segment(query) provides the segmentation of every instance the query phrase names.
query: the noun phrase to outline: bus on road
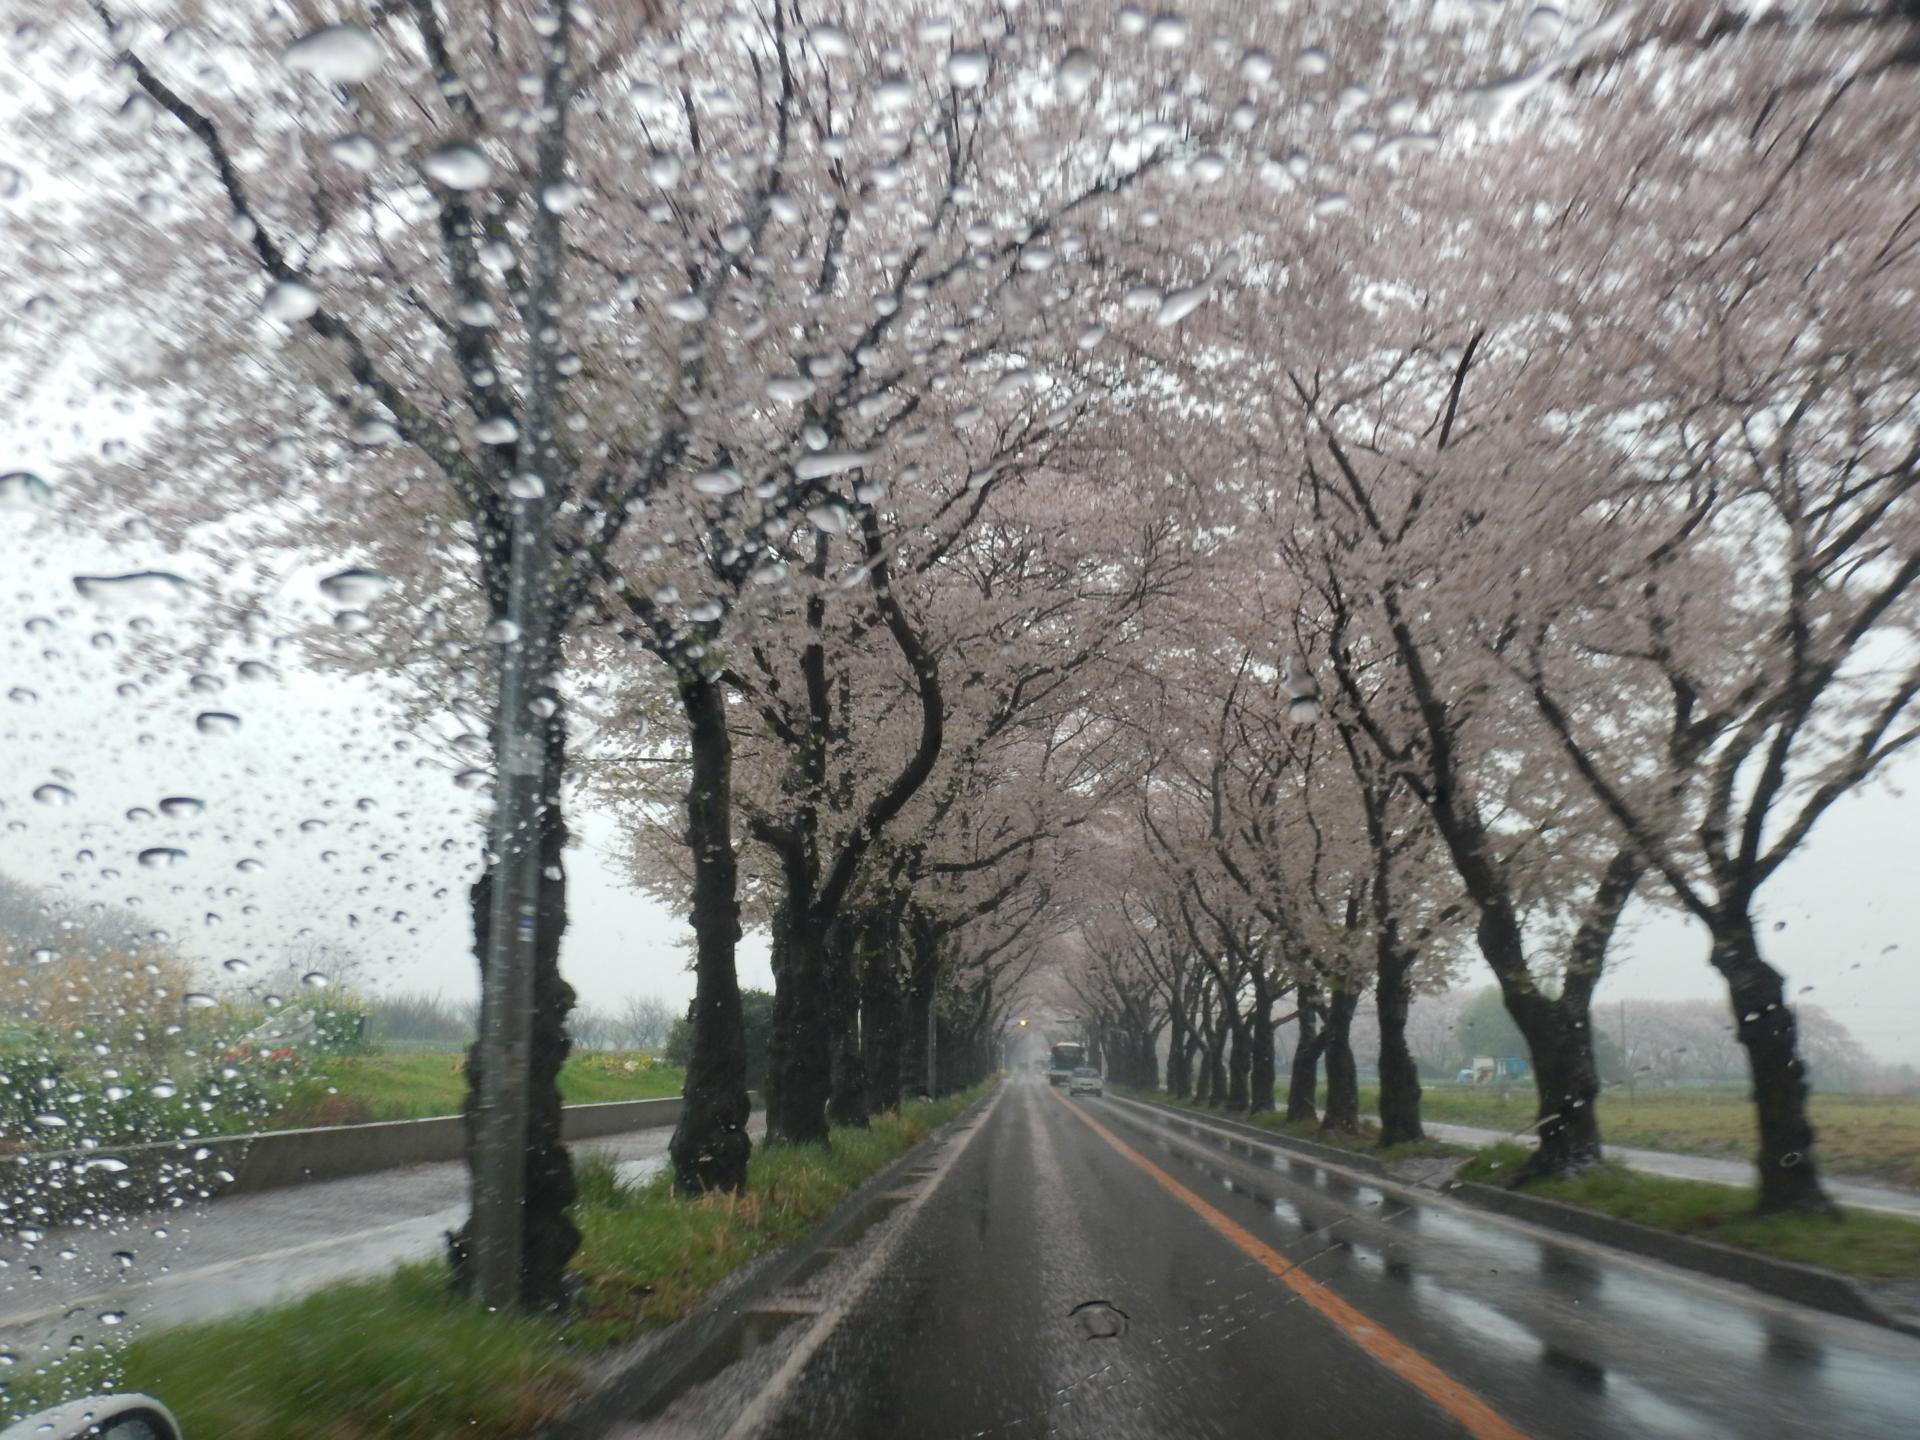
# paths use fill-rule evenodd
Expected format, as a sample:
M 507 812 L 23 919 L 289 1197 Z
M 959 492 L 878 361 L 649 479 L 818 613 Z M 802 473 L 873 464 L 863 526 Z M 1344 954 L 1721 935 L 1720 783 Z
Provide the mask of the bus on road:
M 1048 1076 L 1050 1083 L 1056 1086 L 1066 1084 L 1076 1069 L 1086 1064 L 1086 1046 L 1076 1042 L 1063 1042 L 1052 1046 Z

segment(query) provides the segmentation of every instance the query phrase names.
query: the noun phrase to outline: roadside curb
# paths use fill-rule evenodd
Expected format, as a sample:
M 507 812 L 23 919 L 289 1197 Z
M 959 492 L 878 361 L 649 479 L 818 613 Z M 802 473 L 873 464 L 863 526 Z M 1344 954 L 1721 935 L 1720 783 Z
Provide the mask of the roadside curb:
M 600 1440 L 614 1425 L 643 1423 L 671 1404 L 683 1392 L 706 1378 L 699 1372 L 712 1366 L 713 1357 L 738 1349 L 738 1340 L 764 1302 L 823 1266 L 822 1257 L 853 1233 L 863 1232 L 886 1193 L 900 1187 L 902 1175 L 919 1166 L 962 1125 L 976 1118 L 998 1092 L 998 1084 L 854 1189 L 804 1240 L 755 1260 L 732 1275 L 690 1313 L 659 1332 L 639 1340 L 605 1364 L 592 1390 L 561 1418 L 536 1433 L 534 1440 Z
M 1328 1168 L 1355 1171 L 1411 1198 L 1430 1199 L 1435 1194 L 1510 1218 L 1638 1256 L 1643 1259 L 1741 1286 L 1799 1305 L 1920 1338 L 1920 1322 L 1891 1313 L 1848 1277 L 1830 1271 L 1667 1232 L 1567 1204 L 1468 1181 L 1446 1180 L 1434 1186 L 1412 1186 L 1391 1176 L 1385 1165 L 1376 1159 L 1282 1135 L 1251 1125 L 1126 1094 L 1118 1097 L 1168 1115 L 1258 1139 L 1273 1148 Z
M 1755 1289 L 1791 1302 L 1920 1337 L 1920 1323 L 1894 1315 L 1875 1302 L 1849 1277 L 1830 1271 L 1669 1232 L 1550 1199 L 1531 1196 L 1471 1181 L 1454 1181 L 1442 1192 L 1475 1206 L 1637 1254 L 1641 1257 Z

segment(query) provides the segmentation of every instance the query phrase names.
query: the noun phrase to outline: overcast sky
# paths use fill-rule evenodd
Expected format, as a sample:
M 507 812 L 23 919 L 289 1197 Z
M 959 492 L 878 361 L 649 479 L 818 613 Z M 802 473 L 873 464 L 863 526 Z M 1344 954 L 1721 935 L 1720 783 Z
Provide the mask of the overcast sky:
M 288 953 L 350 968 L 355 985 L 466 996 L 475 990 L 464 900 L 480 841 L 478 798 L 455 785 L 444 751 L 406 734 L 372 682 L 302 670 L 294 646 L 238 638 L 200 664 L 173 660 L 144 670 L 131 652 L 146 624 L 160 649 L 196 633 L 196 595 L 217 591 L 220 581 L 149 545 L 104 546 L 76 527 L 0 509 L 0 545 L 19 562 L 0 594 L 0 872 L 81 898 L 135 907 L 225 983 L 264 983 Z M 1801 992 L 1836 1015 L 1881 1059 L 1920 1061 L 1920 981 L 1912 939 L 1920 914 L 1914 799 L 1897 782 L 1920 780 L 1917 756 L 1872 788 L 1841 803 L 1767 891 L 1765 949 Z M 681 1004 L 693 993 L 682 917 L 629 888 L 613 856 L 620 838 L 611 817 L 578 808 L 564 968 L 587 1004 L 612 1008 L 630 994 L 657 994 Z M 1723 998 L 1700 931 L 1670 912 L 1643 905 L 1599 996 L 1603 1007 L 1623 996 Z M 178 565 L 189 585 L 182 600 L 164 604 L 152 583 L 99 601 L 75 593 L 75 574 L 117 574 Z M 324 566 L 288 581 L 273 619 L 282 635 L 330 610 L 312 582 Z M 742 947 L 743 983 L 771 985 L 762 938 Z M 205 808 L 169 816 L 159 802 L 186 796 Z M 245 661 L 270 663 L 274 678 L 242 679 Z M 63 805 L 35 798 L 49 784 L 72 795 Z M 252 967 L 235 977 L 219 968 L 232 959 Z M 236 715 L 237 730 L 200 716 Z

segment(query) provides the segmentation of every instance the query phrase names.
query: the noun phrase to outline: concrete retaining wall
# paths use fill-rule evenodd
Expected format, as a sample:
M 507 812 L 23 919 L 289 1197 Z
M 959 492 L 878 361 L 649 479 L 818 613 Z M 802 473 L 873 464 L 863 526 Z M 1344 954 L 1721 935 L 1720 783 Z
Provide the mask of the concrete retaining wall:
M 413 1165 L 461 1160 L 463 1139 L 460 1116 L 444 1116 L 413 1120 L 298 1129 L 114 1147 L 97 1150 L 19 1155 L 0 1165 L 0 1230 L 59 1224 L 98 1214 L 161 1208 L 188 1201 L 271 1189 Z M 565 1106 L 562 1133 L 571 1141 L 675 1124 L 683 1104 L 679 1097 Z

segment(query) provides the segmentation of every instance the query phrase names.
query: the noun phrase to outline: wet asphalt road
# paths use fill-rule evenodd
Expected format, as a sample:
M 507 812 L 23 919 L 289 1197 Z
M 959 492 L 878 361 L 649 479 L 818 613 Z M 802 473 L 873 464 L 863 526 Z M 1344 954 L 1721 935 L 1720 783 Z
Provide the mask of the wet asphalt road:
M 73 1226 L 51 1228 L 37 1240 L 0 1237 L 0 1350 L 34 1364 L 121 1326 L 150 1328 L 227 1316 L 283 1301 L 324 1285 L 380 1273 L 397 1264 L 438 1254 L 445 1232 L 463 1223 L 468 1205 L 468 1176 L 463 1163 L 417 1166 L 228 1198 L 132 1216 L 112 1228 Z M 574 1150 L 611 1153 L 630 1179 L 644 1179 L 665 1166 L 672 1127 L 658 1127 L 581 1143 Z
M 1913 1437 L 1920 1434 L 1920 1341 L 1573 1243 L 1437 1199 L 1412 1205 L 1206 1125 L 1113 1098 L 1068 1100 L 1025 1077 L 1007 1085 L 931 1186 L 862 1292 L 788 1332 L 755 1374 L 757 1420 L 680 1415 L 656 1432 L 912 1440 L 916 1437 L 1532 1436 L 1537 1437 Z M 1306 1298 L 1076 1115 L 1088 1114 L 1186 1193 L 1326 1287 Z M 1413 1380 L 1389 1370 L 1380 1355 L 1426 1362 Z M 1466 1396 L 1449 1411 L 1436 1396 Z

